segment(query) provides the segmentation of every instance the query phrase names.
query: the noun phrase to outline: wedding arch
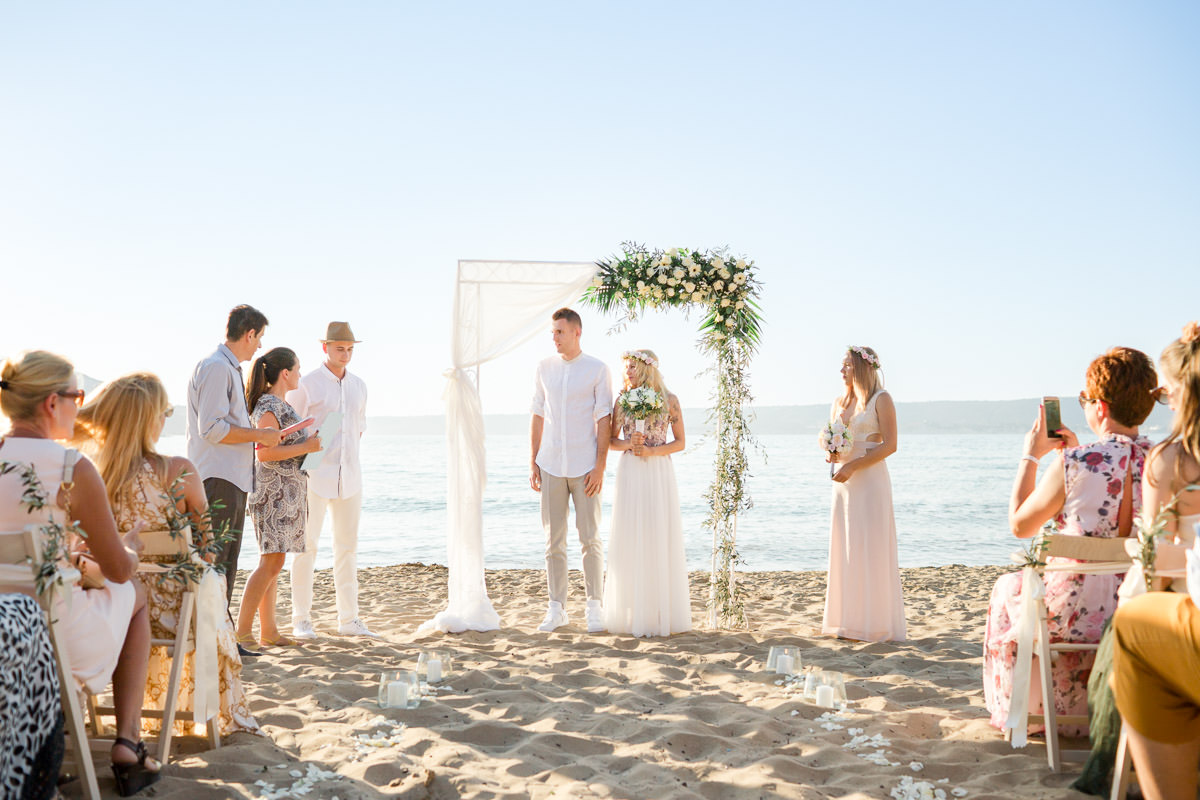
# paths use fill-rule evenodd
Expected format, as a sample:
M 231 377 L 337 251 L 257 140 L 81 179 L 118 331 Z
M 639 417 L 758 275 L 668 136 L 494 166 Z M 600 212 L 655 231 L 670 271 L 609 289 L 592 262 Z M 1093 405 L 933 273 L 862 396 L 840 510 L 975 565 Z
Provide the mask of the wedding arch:
M 553 310 L 578 300 L 633 322 L 647 309 L 667 308 L 702 309 L 700 348 L 715 359 L 716 386 L 710 420 L 716 423 L 718 441 L 714 480 L 706 496 L 711 508 L 705 524 L 714 531 L 708 614 L 710 628 L 744 626 L 745 618 L 741 587 L 736 583 L 738 511 L 749 508 L 747 448 L 752 444 L 745 408 L 750 400 L 747 378 L 749 362 L 759 342 L 761 323 L 757 299 L 760 289 L 751 261 L 729 257 L 726 250 L 651 250 L 626 242 L 620 255 L 593 263 L 567 262 L 459 261 L 454 304 L 452 368 L 446 372 L 448 607 L 418 629 L 451 632 L 496 630 L 500 620 L 486 592 L 482 549 L 482 496 L 486 481 L 483 419 L 479 391 L 479 366 L 509 352 L 544 330 L 545 322 Z
M 748 383 L 748 366 L 761 338 L 761 310 L 757 300 L 761 289 L 752 261 L 730 257 L 727 248 L 705 251 L 676 248 L 652 251 L 640 244 L 625 242 L 620 254 L 597 262 L 599 273 L 585 293 L 584 302 L 608 313 L 618 314 L 632 322 L 647 310 L 678 308 L 704 314 L 699 327 L 701 352 L 713 358 L 716 383 L 708 421 L 715 423 L 717 440 L 714 480 L 705 496 L 710 508 L 705 524 L 713 533 L 707 622 L 711 628 L 742 627 L 746 624 L 743 593 L 736 581 L 738 513 L 752 505 L 745 485 L 749 475 L 747 449 L 754 443 L 747 420 L 747 407 L 751 399 Z

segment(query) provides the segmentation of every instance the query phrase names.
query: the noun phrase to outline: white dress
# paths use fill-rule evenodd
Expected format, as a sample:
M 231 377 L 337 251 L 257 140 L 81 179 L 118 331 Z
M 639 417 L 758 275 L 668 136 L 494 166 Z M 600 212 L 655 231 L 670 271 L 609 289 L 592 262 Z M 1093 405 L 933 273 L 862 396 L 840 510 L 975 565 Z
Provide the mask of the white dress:
M 902 641 L 907 636 L 899 571 L 890 475 L 884 460 L 857 471 L 845 483 L 833 482 L 830 551 L 825 609 L 822 630 L 824 634 L 867 641 Z M 846 461 L 859 457 L 879 444 L 867 441 L 869 436 L 880 433 L 876 404 L 881 391 L 871 397 L 863 410 L 851 418 L 849 425 L 853 438 L 853 449 Z M 830 420 L 837 418 L 836 402 Z
M 671 456 L 637 456 L 626 450 L 618 461 L 603 604 L 605 625 L 609 632 L 648 636 L 664 636 L 691 630 L 691 609 L 679 498 Z M 656 446 L 665 443 L 669 425 L 667 415 L 647 420 L 645 445 Z M 634 430 L 634 420 L 626 420 L 623 426 L 624 438 L 630 438 Z
M 72 671 L 76 680 L 93 692 L 99 692 L 107 685 L 116 666 L 136 600 L 136 591 L 133 582 L 117 583 L 106 580 L 103 588 L 85 590 L 75 584 L 70 590 L 70 602 L 66 598 L 66 592 L 59 595 L 51 611 L 60 622 L 63 637 L 70 655 Z M 62 477 L 66 449 L 54 441 L 34 438 L 7 437 L 0 449 L 0 464 L 5 463 L 32 466 L 49 502 L 42 508 L 29 511 L 21 502 L 23 488 L 19 473 L 14 471 L 0 478 L 0 531 L 15 532 L 30 524 L 44 524 L 54 517 L 61 520 L 66 511 L 55 504 Z M 28 593 L 22 587 L 0 585 L 0 592 L 17 591 Z

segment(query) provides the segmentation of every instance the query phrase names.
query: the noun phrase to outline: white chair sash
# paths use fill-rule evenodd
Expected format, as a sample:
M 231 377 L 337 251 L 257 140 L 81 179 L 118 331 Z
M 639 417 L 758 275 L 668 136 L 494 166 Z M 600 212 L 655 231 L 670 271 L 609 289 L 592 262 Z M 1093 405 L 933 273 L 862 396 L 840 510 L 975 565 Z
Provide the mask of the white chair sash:
M 1200 608 L 1200 522 L 1196 526 L 1197 539 L 1193 542 L 1193 546 L 1186 551 L 1186 576 L 1188 592 L 1195 604 Z
M 225 615 L 226 603 L 224 583 L 220 575 L 193 552 L 191 560 L 204 564 L 205 569 L 196 591 L 196 620 L 194 662 L 195 686 L 193 700 L 193 719 L 195 723 L 206 722 L 219 713 L 220 697 L 217 632 L 220 621 Z
M 1021 748 L 1027 745 L 1028 707 L 1032 676 L 1033 645 L 1039 630 L 1039 607 L 1045 595 L 1045 585 L 1038 571 L 1032 565 L 1022 568 L 1022 586 L 1016 623 L 1014 627 L 1017 651 L 1013 675 L 1012 697 L 1009 715 L 1004 725 L 1004 729 L 1011 729 L 1011 743 L 1014 748 Z

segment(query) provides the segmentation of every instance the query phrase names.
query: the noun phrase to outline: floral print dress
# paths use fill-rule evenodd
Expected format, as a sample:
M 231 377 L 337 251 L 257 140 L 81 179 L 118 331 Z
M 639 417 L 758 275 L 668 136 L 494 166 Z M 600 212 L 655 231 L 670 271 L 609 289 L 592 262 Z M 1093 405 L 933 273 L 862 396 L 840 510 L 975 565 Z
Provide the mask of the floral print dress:
M 232 625 L 225 616 L 217 623 L 220 704 L 219 709 L 219 731 L 223 735 L 238 731 L 259 732 L 259 727 L 250 710 L 240 678 L 242 666 Z M 113 508 L 119 531 L 124 535 L 141 520 L 146 530 L 162 530 L 169 527 L 169 518 L 175 511 L 174 504 L 151 463 L 147 459 L 125 499 Z M 184 586 L 177 581 L 161 579 L 158 573 L 137 573 L 146 591 L 152 638 L 174 638 Z M 144 703 L 147 708 L 162 709 L 165 703 L 172 662 L 165 647 L 152 647 Z M 180 685 L 179 710 L 191 710 L 195 683 L 193 658 L 190 652 L 184 663 Z M 161 720 L 143 717 L 143 734 L 158 734 Z M 192 733 L 190 721 L 177 721 L 176 733 L 187 735 Z M 143 561 L 160 561 L 169 563 L 172 559 L 144 556 Z
M 1150 443 L 1144 436 L 1133 439 L 1116 433 L 1097 442 L 1062 451 L 1066 499 L 1056 522 L 1061 534 L 1110 538 L 1118 536 L 1118 518 L 1126 477 L 1130 480 L 1134 516 L 1140 513 L 1142 473 Z M 1121 575 L 1087 575 L 1063 572 L 1046 572 L 1044 577 L 1049 633 L 1053 642 L 1098 643 L 1106 620 L 1115 612 Z M 1009 713 L 1016 648 L 1014 625 L 1018 615 L 1022 581 L 1019 571 L 1002 576 L 993 587 L 987 615 L 984 651 L 984 694 L 992 725 L 1002 729 Z M 1087 685 L 1095 652 L 1059 652 L 1051 668 L 1057 713 L 1061 715 L 1087 715 Z M 1031 681 L 1029 713 L 1042 714 L 1040 680 Z M 1062 728 L 1070 734 L 1070 725 Z M 1086 728 L 1074 731 L 1086 733 Z

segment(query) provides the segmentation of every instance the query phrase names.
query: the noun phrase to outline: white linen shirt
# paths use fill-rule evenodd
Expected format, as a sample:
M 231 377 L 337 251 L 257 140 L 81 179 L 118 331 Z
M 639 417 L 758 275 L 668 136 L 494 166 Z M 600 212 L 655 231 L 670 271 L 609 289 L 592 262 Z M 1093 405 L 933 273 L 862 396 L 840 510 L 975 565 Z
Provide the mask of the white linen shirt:
M 361 435 L 365 429 L 367 392 L 365 381 L 347 370 L 340 381 L 323 362 L 320 367 L 303 375 L 297 389 L 287 393 L 286 400 L 297 412 L 301 418 L 313 417 L 319 427 L 330 412 L 338 411 L 343 414 L 340 430 L 321 430 L 322 448 L 326 450 L 319 466 L 308 474 L 308 489 L 324 499 L 351 498 L 362 491 L 362 477 L 359 452 Z
M 535 461 L 539 468 L 556 477 L 574 478 L 582 476 L 594 468 L 597 456 L 596 422 L 611 414 L 613 402 L 610 374 L 607 366 L 597 358 L 582 353 L 574 359 L 568 361 L 557 355 L 541 361 L 537 367 L 531 413 L 544 418 L 541 442 Z

